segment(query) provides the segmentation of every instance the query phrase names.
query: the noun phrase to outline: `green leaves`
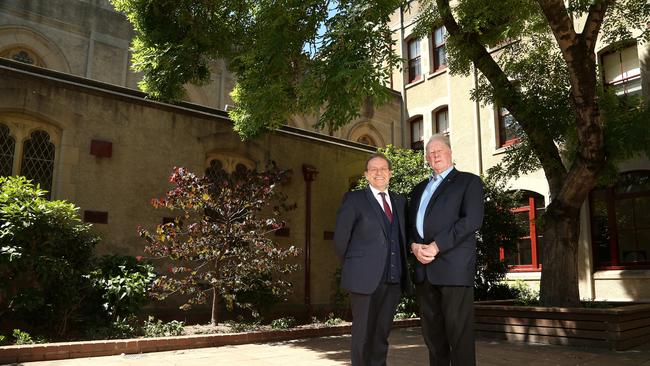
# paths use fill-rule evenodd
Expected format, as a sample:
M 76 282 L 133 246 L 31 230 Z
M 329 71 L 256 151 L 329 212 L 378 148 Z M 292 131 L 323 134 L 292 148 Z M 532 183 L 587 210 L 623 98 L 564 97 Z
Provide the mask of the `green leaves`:
M 229 114 L 235 123 L 235 129 L 242 138 L 251 138 L 285 124 L 290 116 L 298 112 L 319 115 L 317 127 L 330 130 L 338 129 L 355 117 L 366 98 L 373 97 L 378 104 L 390 97 L 386 86 L 391 69 L 401 67 L 401 60 L 392 50 L 393 44 L 389 24 L 391 12 L 407 2 L 396 0 L 349 1 L 312 0 L 260 1 L 211 0 L 198 2 L 191 0 L 111 0 L 115 7 L 126 14 L 137 32 L 132 46 L 134 69 L 144 74 L 140 87 L 154 98 L 172 100 L 182 98 L 185 83 L 203 83 L 209 80 L 211 60 L 225 59 L 238 81 L 231 96 L 237 105 Z
M 386 148 L 378 148 L 377 152 L 385 155 L 391 162 L 392 175 L 389 186 L 390 190 L 408 197 L 415 186 L 431 174 L 431 170 L 425 162 L 423 152 L 409 149 L 403 149 L 397 148 L 389 144 Z M 366 178 L 361 178 L 357 185 L 357 189 L 365 188 L 368 184 Z
M 89 270 L 93 250 L 99 238 L 90 232 L 90 227 L 82 223 L 77 214 L 77 207 L 64 201 L 49 201 L 44 198 L 44 192 L 23 177 L 0 177 L 0 291 L 4 292 L 4 296 L 0 297 L 0 315 L 15 319 L 29 319 L 29 323 L 58 328 L 59 333 L 64 333 L 70 325 L 69 321 L 71 316 L 79 313 L 81 301 L 89 285 L 84 276 Z

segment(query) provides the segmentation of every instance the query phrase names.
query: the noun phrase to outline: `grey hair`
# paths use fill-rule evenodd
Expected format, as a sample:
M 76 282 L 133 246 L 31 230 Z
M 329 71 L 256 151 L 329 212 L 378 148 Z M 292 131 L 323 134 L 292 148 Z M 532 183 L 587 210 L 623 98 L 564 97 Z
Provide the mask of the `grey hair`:
M 433 135 L 432 135 L 427 142 L 425 146 L 425 153 L 426 151 L 426 147 L 428 147 L 430 143 L 434 142 L 435 141 L 439 141 L 443 143 L 451 150 L 451 146 L 449 137 L 444 134 L 438 133 Z

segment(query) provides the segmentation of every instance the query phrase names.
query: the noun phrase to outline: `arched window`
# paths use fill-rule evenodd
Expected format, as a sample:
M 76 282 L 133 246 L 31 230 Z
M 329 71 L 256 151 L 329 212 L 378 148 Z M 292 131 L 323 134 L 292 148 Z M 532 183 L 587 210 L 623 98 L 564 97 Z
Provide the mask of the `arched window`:
M 364 134 L 357 139 L 357 142 L 359 142 L 366 145 L 373 146 L 377 146 L 376 142 L 373 139 L 373 138 L 366 134 Z
M 416 150 L 424 150 L 424 143 L 423 120 L 423 116 L 418 116 L 411 119 L 410 124 L 411 131 L 410 135 L 410 139 L 411 149 Z
M 420 80 L 422 76 L 421 65 L 421 60 L 420 39 L 416 38 L 408 41 L 407 47 L 408 51 L 408 83 L 414 82 Z
M 543 237 L 541 232 L 537 230 L 536 220 L 545 212 L 545 201 L 543 196 L 537 193 L 529 191 L 523 191 L 519 207 L 512 210 L 526 233 L 523 237 L 519 238 L 516 249 L 510 251 L 506 251 L 501 247 L 500 254 L 501 260 L 506 262 L 513 270 L 520 271 L 540 270 L 542 262 L 542 251 Z
M 434 129 L 435 133 L 449 135 L 449 115 L 447 107 L 443 107 L 434 112 Z
M 41 130 L 37 130 L 31 134 L 30 138 L 26 140 L 24 144 L 20 175 L 24 176 L 31 180 L 36 184 L 40 184 L 40 187 L 48 191 L 47 198 L 51 198 L 51 193 L 54 167 L 55 149 L 54 144 L 50 142 L 50 137 L 48 133 Z
M 14 138 L 10 135 L 10 131 L 8 127 L 4 124 L 0 124 L 0 174 L 3 176 L 8 176 L 12 174 L 14 157 L 15 147 L 16 143 Z
M 616 185 L 592 191 L 590 195 L 590 212 L 592 232 L 592 246 L 594 258 L 597 267 L 614 269 L 638 266 L 650 266 L 650 171 L 634 171 L 621 174 Z
M 0 57 L 11 59 L 20 62 L 27 64 L 45 67 L 45 63 L 43 62 L 42 58 L 35 53 L 31 51 L 21 47 L 15 47 L 0 53 Z
M 216 159 L 214 159 L 209 162 L 209 166 L 205 171 L 205 175 L 208 179 L 213 180 L 221 173 L 225 170 L 223 168 L 223 164 L 220 160 Z

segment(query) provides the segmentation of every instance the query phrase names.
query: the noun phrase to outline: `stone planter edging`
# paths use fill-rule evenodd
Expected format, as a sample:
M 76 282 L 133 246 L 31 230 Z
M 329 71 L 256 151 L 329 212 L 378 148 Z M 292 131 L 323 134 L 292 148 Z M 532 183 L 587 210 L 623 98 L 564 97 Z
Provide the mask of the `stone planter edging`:
M 0 364 L 53 360 L 126 354 L 166 351 L 195 348 L 200 348 L 250 343 L 258 343 L 306 338 L 349 334 L 352 328 L 349 324 L 329 327 L 262 331 L 243 333 L 209 334 L 153 338 L 143 338 L 108 340 L 51 343 L 41 344 L 4 346 L 0 347 Z M 420 326 L 419 318 L 396 320 L 393 326 L 397 328 Z

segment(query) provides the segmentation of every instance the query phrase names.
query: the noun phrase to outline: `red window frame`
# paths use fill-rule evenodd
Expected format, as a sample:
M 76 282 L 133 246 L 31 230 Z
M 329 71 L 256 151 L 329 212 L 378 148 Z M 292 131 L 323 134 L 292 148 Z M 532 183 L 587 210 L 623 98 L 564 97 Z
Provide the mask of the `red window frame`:
M 529 225 L 528 230 L 528 235 L 520 238 L 521 239 L 530 240 L 531 246 L 531 264 L 527 264 L 511 265 L 508 269 L 512 272 L 524 272 L 541 271 L 542 265 L 538 257 L 538 243 L 537 239 L 538 237 L 536 225 L 537 213 L 537 199 L 541 199 L 543 205 L 543 196 L 536 194 L 528 194 L 527 199 L 527 204 L 513 209 L 512 212 L 517 213 L 528 212 Z M 506 261 L 505 249 L 500 246 L 499 253 L 499 257 L 501 261 Z
M 619 229 L 618 225 L 616 203 L 623 200 L 632 199 L 643 197 L 650 197 L 650 191 L 645 191 L 626 193 L 617 193 L 615 186 L 594 190 L 589 194 L 591 234 L 592 257 L 596 269 L 601 270 L 645 269 L 650 268 L 650 257 L 645 260 L 624 262 L 620 257 L 619 252 Z M 608 232 L 609 260 L 600 260 L 598 253 L 598 243 L 596 242 L 598 235 L 597 231 L 600 227 L 594 222 L 595 198 L 595 194 L 600 191 L 604 192 L 607 211 L 607 228 Z M 650 172 L 646 171 L 631 171 L 623 174 L 642 174 L 650 176 Z M 634 230 L 637 231 L 637 225 L 634 223 Z
M 424 150 L 423 122 L 423 118 L 420 116 L 413 118 L 410 122 L 410 133 L 411 149 L 416 150 Z M 418 135 L 421 137 L 417 140 L 415 140 L 415 128 L 418 128 Z
M 422 76 L 421 65 L 421 47 L 419 38 L 415 38 L 408 41 L 407 45 L 408 55 L 408 82 L 411 83 L 420 80 Z M 415 50 L 412 50 L 412 45 L 416 45 Z
M 434 72 L 447 68 L 447 61 L 445 48 L 446 42 L 445 37 L 446 33 L 446 29 L 443 25 L 442 27 L 436 28 L 432 34 L 432 52 L 433 68 Z M 436 35 L 437 31 L 441 33 L 440 38 L 443 40 L 440 42 L 436 42 Z M 441 51 L 444 58 L 444 62 L 441 62 L 438 56 Z

